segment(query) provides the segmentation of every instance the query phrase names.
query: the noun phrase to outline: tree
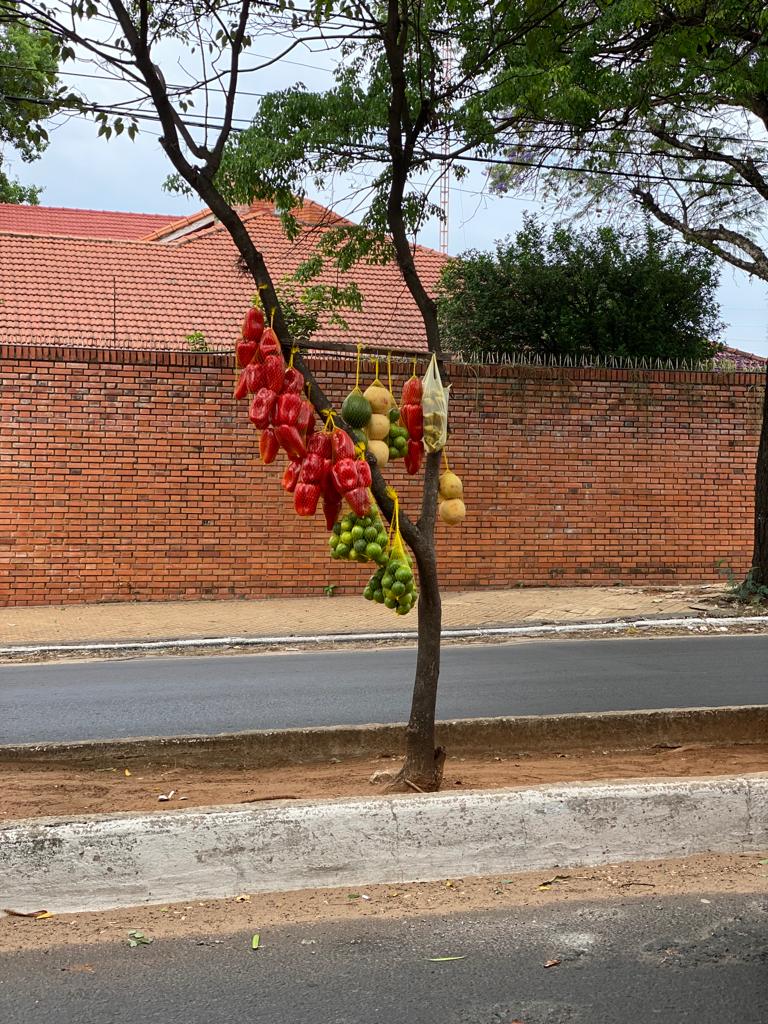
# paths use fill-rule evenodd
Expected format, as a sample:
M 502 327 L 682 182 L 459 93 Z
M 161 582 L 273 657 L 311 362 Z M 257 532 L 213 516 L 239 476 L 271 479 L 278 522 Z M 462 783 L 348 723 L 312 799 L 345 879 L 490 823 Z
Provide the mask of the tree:
M 563 357 L 619 357 L 700 361 L 712 357 L 719 348 L 715 340 L 722 329 L 717 317 L 715 257 L 695 247 L 670 244 L 670 233 L 647 228 L 643 233 L 605 227 L 589 231 L 560 224 L 548 232 L 530 216 L 514 239 L 497 243 L 495 253 L 469 252 L 448 264 L 442 274 L 439 304 L 440 321 L 446 346 L 466 357 L 488 353 L 535 353 Z
M 440 359 L 442 350 L 436 303 L 424 287 L 414 256 L 413 235 L 436 209 L 429 199 L 430 182 L 417 181 L 442 160 L 442 141 L 448 132 L 459 140 L 459 151 L 486 146 L 500 115 L 497 75 L 504 72 L 503 54 L 520 44 L 528 28 L 552 12 L 557 0 L 533 0 L 523 9 L 467 0 L 388 0 L 374 7 L 365 2 L 254 3 L 200 0 L 194 3 L 108 2 L 73 3 L 66 21 L 41 3 L 19 3 L 30 22 L 62 39 L 65 52 L 84 50 L 106 71 L 133 84 L 161 122 L 161 143 L 181 183 L 200 196 L 229 232 L 268 309 L 275 311 L 274 325 L 286 353 L 292 345 L 291 333 L 268 267 L 237 213 L 236 202 L 259 198 L 276 200 L 289 235 L 298 230 L 293 212 L 304 196 L 307 181 L 367 166 L 374 170 L 368 210 L 359 225 L 343 223 L 323 232 L 315 261 L 303 272 L 307 281 L 329 260 L 342 271 L 358 260 L 394 260 L 422 315 L 428 348 Z M 399 516 L 403 538 L 414 554 L 419 573 L 418 650 L 412 706 L 406 737 L 406 758 L 399 785 L 428 790 L 440 787 L 444 752 L 435 748 L 435 709 L 440 660 L 441 606 L 434 538 L 440 454 L 427 456 L 419 517 Z M 318 95 L 298 87 L 264 99 L 250 129 L 233 138 L 234 111 L 242 75 L 269 67 L 299 45 L 314 42 L 341 52 L 335 87 Z M 198 76 L 179 86 L 169 84 L 158 63 L 160 46 L 170 40 L 187 51 L 181 69 L 195 53 L 201 62 Z M 92 106 L 104 134 L 137 123 L 141 107 Z M 279 53 L 256 68 L 245 67 L 252 38 L 266 39 L 284 40 Z M 376 503 L 389 520 L 394 509 L 384 476 L 370 459 Z M 297 363 L 311 385 L 312 400 L 320 410 L 329 403 L 305 358 Z M 444 74 L 443 50 L 447 40 L 453 45 L 453 73 Z M 203 114 L 189 114 L 190 101 L 198 94 L 204 95 Z M 110 17 L 117 32 L 104 32 L 103 18 Z
M 634 204 L 680 235 L 737 268 L 768 283 L 768 244 L 765 233 L 768 187 L 768 13 L 763 0 L 695 0 L 673 3 L 620 0 L 607 5 L 569 0 L 514 55 L 517 73 L 509 75 L 506 150 L 493 156 L 496 188 L 518 187 L 535 176 L 565 202 L 599 206 L 621 217 Z M 751 581 L 757 587 L 768 586 L 768 376 L 757 464 L 754 548 Z
M 49 33 L 32 29 L 19 20 L 18 4 L 0 1 L 0 145 L 8 145 L 17 152 L 23 161 L 30 162 L 38 158 L 46 147 L 48 138 L 42 122 L 50 116 L 60 92 L 56 84 L 58 60 L 58 45 Z M 0 203 L 38 203 L 41 189 L 11 179 L 3 169 L 0 155 Z

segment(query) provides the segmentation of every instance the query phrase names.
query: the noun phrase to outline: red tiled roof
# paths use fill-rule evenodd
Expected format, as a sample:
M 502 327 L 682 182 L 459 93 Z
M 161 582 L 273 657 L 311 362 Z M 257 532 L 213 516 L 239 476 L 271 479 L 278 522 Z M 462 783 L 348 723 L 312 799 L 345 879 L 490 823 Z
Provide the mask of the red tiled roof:
M 139 239 L 173 222 L 177 218 L 161 214 L 148 214 L 9 204 L 0 204 L 0 233 L 8 233 L 62 237 L 105 238 L 115 240 Z
M 218 224 L 181 237 L 178 241 L 118 241 L 51 238 L 0 234 L 0 338 L 9 341 L 57 341 L 74 344 L 151 348 L 184 347 L 186 335 L 200 330 L 211 348 L 231 348 L 239 332 L 243 312 L 255 290 L 252 280 L 237 269 L 237 251 L 227 232 Z M 358 342 L 371 346 L 415 348 L 425 344 L 422 320 L 395 265 L 377 266 L 358 265 L 344 279 L 356 281 L 364 299 L 362 312 L 344 311 L 349 331 L 327 325 L 316 334 L 316 340 Z M 276 281 L 293 272 L 312 250 L 320 228 L 307 227 L 294 243 L 287 240 L 273 211 L 262 204 L 243 216 Z M 416 257 L 427 288 L 434 289 L 445 258 L 435 251 L 419 248 Z M 311 218 L 320 221 L 322 208 L 312 203 Z M 336 279 L 334 274 L 325 274 L 326 283 Z
M 766 357 L 730 346 L 725 346 L 719 354 L 715 357 L 716 362 L 731 361 L 735 362 L 737 367 L 766 365 Z

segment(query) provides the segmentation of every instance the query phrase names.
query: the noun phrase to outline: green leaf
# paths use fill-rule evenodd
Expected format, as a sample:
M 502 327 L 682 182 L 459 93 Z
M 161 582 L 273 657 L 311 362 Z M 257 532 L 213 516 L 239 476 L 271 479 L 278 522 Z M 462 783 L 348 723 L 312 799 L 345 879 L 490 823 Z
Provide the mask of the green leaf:
M 260 948 L 260 937 L 259 933 L 255 933 L 252 937 L 251 944 L 251 949 L 256 950 Z

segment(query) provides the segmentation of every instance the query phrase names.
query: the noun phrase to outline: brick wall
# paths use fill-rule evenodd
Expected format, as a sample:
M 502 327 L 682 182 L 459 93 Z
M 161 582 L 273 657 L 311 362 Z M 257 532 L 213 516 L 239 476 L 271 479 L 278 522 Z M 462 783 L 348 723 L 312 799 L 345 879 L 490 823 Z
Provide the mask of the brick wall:
M 222 355 L 137 352 L 0 345 L 0 603 L 7 605 L 322 593 L 323 585 L 338 584 L 341 594 L 359 591 L 367 578 L 367 569 L 329 559 L 322 515 L 307 523 L 294 516 L 291 498 L 280 489 L 280 468 L 260 466 L 255 434 L 247 421 L 246 407 L 231 400 L 233 372 Z M 761 378 L 746 374 L 457 367 L 453 368 L 451 464 L 464 480 L 469 514 L 462 528 L 439 527 L 439 560 L 446 588 L 716 579 L 719 559 L 741 573 L 750 562 L 753 473 L 761 396 Z M 334 399 L 340 400 L 351 385 L 351 364 L 326 356 L 313 361 Z M 411 509 L 416 489 L 399 462 L 391 477 Z M 396 394 L 407 373 L 398 369 Z

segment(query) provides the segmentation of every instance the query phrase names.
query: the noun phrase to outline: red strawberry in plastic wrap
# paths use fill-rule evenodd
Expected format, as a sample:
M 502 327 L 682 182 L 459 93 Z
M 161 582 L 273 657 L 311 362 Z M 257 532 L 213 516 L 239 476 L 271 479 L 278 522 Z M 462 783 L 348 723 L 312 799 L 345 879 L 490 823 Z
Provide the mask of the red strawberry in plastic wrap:
M 414 376 L 405 382 L 402 393 L 401 405 L 420 405 L 422 401 L 422 383 L 420 378 Z
M 343 495 L 359 486 L 359 479 L 357 465 L 356 461 L 352 458 L 344 458 L 334 463 L 331 474 L 334 485 L 339 493 Z
M 267 356 L 263 364 L 264 372 L 265 386 L 271 390 L 278 396 L 281 392 L 283 387 L 285 372 L 285 364 L 281 354 Z
M 358 517 L 363 517 L 367 515 L 371 507 L 371 501 L 370 494 L 367 488 L 359 487 L 345 493 L 344 497 L 352 510 Z
M 251 307 L 246 313 L 242 329 L 242 338 L 251 343 L 258 344 L 261 338 L 264 329 L 265 319 L 263 310 L 256 307 Z
M 322 432 L 313 434 L 307 441 L 307 451 L 318 454 L 327 459 L 332 459 L 332 451 L 331 438 L 329 434 Z
M 244 374 L 247 391 L 253 395 L 265 385 L 264 370 L 263 365 L 253 362 L 245 368 Z
M 280 446 L 273 429 L 270 427 L 263 430 L 260 439 L 260 455 L 262 463 L 266 465 L 271 464 L 275 459 L 280 449 Z
M 297 419 L 301 408 L 302 400 L 297 394 L 285 392 L 278 397 L 275 416 L 275 423 L 279 425 L 282 424 L 294 426 L 298 429 Z
M 353 459 L 355 455 L 354 443 L 351 437 L 344 431 L 339 428 L 335 428 L 332 434 L 332 452 L 334 463 L 346 458 Z
M 421 465 L 423 450 L 423 445 L 421 441 L 417 441 L 409 440 L 407 451 L 404 461 L 407 472 L 411 475 L 418 473 Z
M 285 372 L 283 388 L 285 392 L 290 392 L 298 394 L 302 393 L 304 386 L 304 377 L 302 373 L 294 367 L 288 367 Z
M 254 341 L 246 340 L 242 340 L 237 343 L 236 350 L 236 358 L 237 366 L 242 368 L 250 364 L 258 351 L 258 344 Z
M 270 425 L 273 413 L 277 400 L 277 396 L 274 392 L 267 388 L 262 388 L 254 395 L 249 408 L 249 418 L 254 425 L 259 429 L 265 429 Z
M 282 355 L 279 340 L 275 332 L 271 327 L 267 327 L 262 334 L 259 346 L 259 352 L 262 359 L 265 360 L 271 355 Z
M 306 455 L 306 449 L 303 437 L 299 432 L 295 426 L 282 424 L 275 427 L 275 434 L 281 446 L 291 460 L 303 460 Z
M 303 399 L 301 405 L 296 425 L 300 432 L 305 435 L 314 432 L 315 411 L 311 402 L 307 399 Z
M 323 490 L 323 509 L 328 530 L 332 530 L 338 518 L 342 503 L 342 498 L 334 488 L 329 488 L 326 486 Z
M 240 374 L 236 383 L 233 394 L 235 399 L 238 400 L 245 398 L 248 393 L 246 372 L 244 369 Z
M 293 493 L 297 485 L 301 469 L 301 462 L 296 460 L 291 460 L 285 470 L 281 482 L 282 487 L 289 493 Z
M 307 483 L 299 482 L 295 488 L 294 497 L 294 505 L 296 513 L 302 517 L 309 517 L 315 514 L 320 496 L 321 490 L 319 485 L 315 483 Z

